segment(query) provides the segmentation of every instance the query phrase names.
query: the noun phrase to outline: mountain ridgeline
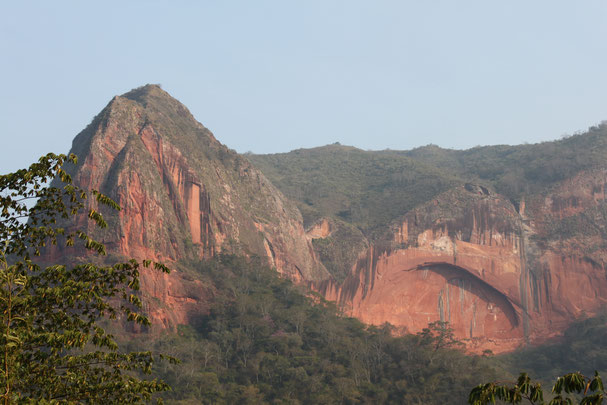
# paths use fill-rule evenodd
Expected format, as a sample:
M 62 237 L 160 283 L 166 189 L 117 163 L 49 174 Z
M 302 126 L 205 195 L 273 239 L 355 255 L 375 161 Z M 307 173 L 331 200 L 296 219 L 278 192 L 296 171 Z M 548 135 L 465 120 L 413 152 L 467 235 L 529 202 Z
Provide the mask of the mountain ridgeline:
M 370 401 L 392 403 L 464 403 L 471 375 L 493 378 L 494 371 L 482 356 L 467 356 L 454 349 L 462 341 L 467 353 L 510 352 L 529 343 L 540 343 L 560 335 L 581 317 L 599 314 L 607 299 L 607 162 L 607 124 L 591 128 L 588 132 L 558 141 L 532 145 L 482 147 L 461 151 L 428 146 L 408 151 L 366 151 L 337 144 L 279 154 L 241 156 L 222 144 L 180 103 L 156 85 L 146 85 L 114 98 L 74 140 L 71 152 L 79 156 L 79 164 L 70 172 L 75 184 L 85 189 L 98 189 L 123 207 L 119 212 L 102 211 L 110 225 L 102 231 L 91 227 L 88 232 L 107 246 L 109 262 L 129 258 L 160 260 L 175 270 L 169 275 L 141 270 L 141 294 L 145 310 L 154 324 L 148 345 L 175 348 L 175 354 L 185 358 L 187 373 L 171 366 L 162 372 L 179 390 L 169 399 L 182 403 L 236 403 L 252 397 L 254 403 L 354 403 Z M 43 256 L 47 262 L 78 260 L 85 252 L 51 246 Z M 408 365 L 424 364 L 423 372 Z M 96 201 L 89 201 L 90 208 L 98 209 Z
M 586 133 L 566 137 L 558 141 L 513 146 L 505 145 L 478 147 L 466 150 L 443 149 L 433 144 L 408 151 L 385 150 L 381 151 L 366 151 L 337 143 L 310 149 L 300 149 L 285 153 L 262 155 L 248 154 L 247 158 L 265 173 L 279 189 L 298 204 L 307 226 L 324 216 L 335 217 L 356 225 L 368 236 L 379 227 L 384 227 L 407 212 L 444 191 L 466 183 L 482 184 L 507 198 L 517 206 L 524 198 L 548 191 L 552 186 L 581 172 L 603 167 L 607 148 L 607 123 L 590 128 Z
M 604 303 L 607 221 L 605 200 L 607 136 L 607 125 L 601 124 L 584 133 L 557 141 L 531 145 L 479 147 L 463 151 L 443 149 L 432 145 L 408 151 L 365 151 L 337 144 L 279 154 L 246 156 L 287 196 L 296 201 L 308 229 L 326 228 L 326 232 L 312 238 L 316 253 L 333 276 L 332 280 L 310 283 L 311 287 L 339 303 L 346 312 L 372 325 L 387 322 L 418 331 L 431 320 L 439 319 L 450 322 L 459 338 L 467 339 L 470 348 L 497 351 L 511 350 L 525 342 L 542 340 L 558 334 L 574 319 L 584 314 L 596 313 Z

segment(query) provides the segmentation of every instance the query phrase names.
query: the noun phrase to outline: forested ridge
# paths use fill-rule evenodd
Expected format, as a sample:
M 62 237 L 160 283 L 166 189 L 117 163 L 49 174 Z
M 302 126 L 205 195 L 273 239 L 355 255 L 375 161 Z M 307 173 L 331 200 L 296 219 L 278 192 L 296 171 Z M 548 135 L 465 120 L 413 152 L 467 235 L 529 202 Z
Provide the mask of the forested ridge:
M 386 150 L 380 151 L 366 151 L 353 147 L 336 144 L 310 149 L 300 149 L 285 153 L 247 156 L 283 193 L 297 202 L 307 224 L 321 217 L 335 217 L 350 223 L 361 229 L 367 236 L 409 210 L 454 186 L 468 182 L 483 184 L 517 203 L 522 197 L 540 193 L 554 184 L 581 171 L 604 165 L 604 157 L 607 152 L 607 124 L 602 123 L 584 132 L 555 141 L 511 146 L 501 145 L 477 147 L 465 150 L 446 149 L 430 145 L 407 151 Z

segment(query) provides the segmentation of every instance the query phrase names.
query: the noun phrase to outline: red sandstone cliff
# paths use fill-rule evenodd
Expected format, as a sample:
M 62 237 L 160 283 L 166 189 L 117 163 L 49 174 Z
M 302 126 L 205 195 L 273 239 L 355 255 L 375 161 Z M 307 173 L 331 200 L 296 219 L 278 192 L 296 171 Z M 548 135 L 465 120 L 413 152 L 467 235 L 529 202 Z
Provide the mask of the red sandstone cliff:
M 145 307 L 155 323 L 168 327 L 186 322 L 205 309 L 213 294 L 212 289 L 180 267 L 185 261 L 196 261 L 225 251 L 265 257 L 279 272 L 295 281 L 305 282 L 342 306 L 346 312 L 369 324 L 391 323 L 415 333 L 435 320 L 448 321 L 459 338 L 466 339 L 471 350 L 491 349 L 495 352 L 510 350 L 527 341 L 539 341 L 560 333 L 577 316 L 596 313 L 607 301 L 607 280 L 603 263 L 607 263 L 607 220 L 606 197 L 607 170 L 589 170 L 536 193 L 515 207 L 508 199 L 476 185 L 458 186 L 403 214 L 370 243 L 357 227 L 336 218 L 317 220 L 305 234 L 300 213 L 264 176 L 245 159 L 219 143 L 208 130 L 196 121 L 185 107 L 156 86 L 146 86 L 115 98 L 73 142 L 72 152 L 80 156 L 80 163 L 73 173 L 74 182 L 86 189 L 96 188 L 116 200 L 123 209 L 119 213 L 104 211 L 109 227 L 105 230 L 89 230 L 106 245 L 113 259 L 134 257 L 164 261 L 176 270 L 169 276 L 145 270 L 141 276 Z M 349 271 L 342 264 L 356 262 Z M 58 256 L 65 252 L 55 251 L 48 254 Z M 314 246 L 324 264 L 316 257 Z
M 219 143 L 209 131 L 196 121 L 185 107 L 157 86 L 148 85 L 114 98 L 86 129 L 75 138 L 71 151 L 81 158 L 73 174 L 74 183 L 85 189 L 97 189 L 114 199 L 122 208 L 121 212 L 103 211 L 109 226 L 107 230 L 89 229 L 91 233 L 104 243 L 112 256 L 163 261 L 176 270 L 169 276 L 144 270 L 142 274 L 142 290 L 146 307 L 156 324 L 167 326 L 188 322 L 189 316 L 205 310 L 211 294 L 209 287 L 180 270 L 179 261 L 198 260 L 224 251 L 263 256 L 284 275 L 295 280 L 321 280 L 329 277 L 323 265 L 319 263 L 304 232 L 300 213 L 266 178 L 245 159 Z M 56 251 L 49 253 L 55 256 L 64 252 Z
M 580 234 L 555 236 L 549 232 L 559 222 L 594 209 L 604 201 L 607 170 L 580 173 L 574 178 L 565 181 L 517 209 L 504 197 L 491 193 L 484 187 L 469 185 L 442 194 L 432 201 L 408 213 L 392 227 L 386 240 L 373 244 L 362 254 L 343 284 L 328 280 L 312 285 L 329 299 L 338 301 L 347 313 L 371 324 L 390 323 L 416 333 L 435 320 L 448 321 L 458 337 L 466 340 L 470 349 L 476 351 L 487 349 L 497 352 L 511 350 L 527 341 L 540 341 L 560 333 L 574 318 L 595 313 L 607 302 L 607 280 L 603 261 L 605 253 L 602 236 Z M 590 244 L 600 245 L 589 251 Z M 586 245 L 579 245 L 586 238 Z

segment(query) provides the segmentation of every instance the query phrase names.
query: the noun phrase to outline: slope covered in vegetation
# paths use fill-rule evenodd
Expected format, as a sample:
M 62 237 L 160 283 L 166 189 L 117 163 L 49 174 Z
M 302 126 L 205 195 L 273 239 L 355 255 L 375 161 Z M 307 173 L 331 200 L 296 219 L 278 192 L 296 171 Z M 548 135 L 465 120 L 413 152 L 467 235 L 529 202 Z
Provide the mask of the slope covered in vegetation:
M 587 132 L 568 137 L 555 141 L 512 146 L 504 145 L 477 147 L 466 150 L 456 150 L 442 149 L 435 146 L 428 146 L 404 152 L 381 152 L 388 156 L 396 155 L 410 157 L 414 159 L 458 175 L 458 177 L 472 181 L 481 181 L 493 186 L 496 191 L 509 197 L 514 200 L 518 200 L 524 195 L 534 194 L 545 189 L 555 183 L 570 177 L 581 171 L 604 165 L 604 158 L 607 151 L 607 124 L 603 123 L 589 128 Z
M 366 233 L 385 225 L 395 217 L 426 201 L 459 183 L 458 179 L 446 171 L 438 169 L 424 162 L 417 161 L 409 157 L 396 154 L 389 155 L 379 152 L 367 152 L 351 147 L 336 144 L 307 150 L 302 149 L 283 154 L 265 155 L 248 155 L 249 159 L 287 196 L 297 201 L 306 225 L 323 216 L 337 217 L 358 227 Z
M 391 221 L 453 186 L 467 182 L 481 183 L 517 202 L 524 196 L 538 193 L 554 184 L 579 172 L 603 165 L 607 146 L 607 124 L 603 123 L 590 129 L 585 133 L 550 142 L 512 146 L 503 145 L 480 147 L 464 150 L 445 149 L 431 145 L 408 151 L 365 151 L 352 147 L 336 144 L 310 149 L 298 149 L 288 153 L 247 156 L 284 194 L 297 201 L 308 224 L 322 216 L 336 216 L 358 227 L 366 233 Z
M 564 336 L 556 341 L 536 346 L 532 346 L 512 353 L 497 357 L 496 360 L 513 373 L 524 370 L 534 377 L 550 383 L 556 377 L 572 371 L 579 371 L 586 375 L 593 375 L 596 370 L 602 375 L 607 375 L 607 313 L 595 317 L 583 319 L 573 324 L 565 331 Z
M 190 265 L 206 282 L 215 286 L 215 298 L 210 314 L 200 316 L 199 322 L 179 329 L 179 333 L 148 342 L 151 348 L 180 358 L 183 362 L 178 365 L 165 364 L 162 376 L 174 389 L 166 398 L 169 403 L 191 404 L 198 403 L 348 404 L 361 403 L 461 404 L 466 402 L 468 392 L 479 380 L 495 378 L 496 374 L 484 356 L 467 356 L 461 352 L 449 329 L 436 324 L 419 334 L 391 337 L 391 327 L 366 327 L 355 319 L 340 317 L 334 306 L 317 296 L 310 296 L 256 260 L 249 260 L 234 256 L 222 256 L 207 262 Z

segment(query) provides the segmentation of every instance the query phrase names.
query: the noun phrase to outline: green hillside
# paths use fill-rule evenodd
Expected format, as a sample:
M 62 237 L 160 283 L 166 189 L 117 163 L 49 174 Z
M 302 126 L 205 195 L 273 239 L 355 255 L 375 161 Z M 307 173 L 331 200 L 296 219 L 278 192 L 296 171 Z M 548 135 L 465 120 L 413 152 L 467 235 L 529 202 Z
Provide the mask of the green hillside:
M 297 287 L 257 260 L 225 255 L 206 262 L 188 264 L 204 282 L 214 286 L 215 296 L 210 313 L 201 315 L 198 321 L 187 327 L 181 327 L 178 334 L 153 337 L 147 342 L 147 348 L 174 356 L 181 360 L 181 364 L 173 365 L 166 363 L 160 371 L 161 376 L 174 390 L 164 396 L 167 403 L 184 404 L 349 404 L 365 403 L 398 404 L 465 404 L 470 389 L 481 381 L 494 379 L 498 375 L 488 357 L 464 355 L 448 329 L 436 324 L 419 334 L 392 338 L 390 326 L 379 327 L 366 326 L 357 320 L 340 316 L 334 305 Z M 141 336 L 129 343 L 132 348 L 142 348 Z
M 461 182 L 456 176 L 429 164 L 403 155 L 368 152 L 351 147 L 335 144 L 317 148 L 296 150 L 288 153 L 268 155 L 248 155 L 249 160 L 263 171 L 266 176 L 287 196 L 297 201 L 306 225 L 323 216 L 335 217 L 355 225 L 366 233 L 385 225 L 398 216 Z
M 444 149 L 434 146 L 428 146 L 401 152 L 382 152 L 387 156 L 405 156 L 450 172 L 461 178 L 480 181 L 492 185 L 496 191 L 518 201 L 522 195 L 537 193 L 557 182 L 569 177 L 582 170 L 605 165 L 605 157 L 607 153 L 607 124 L 603 123 L 589 128 L 587 132 L 555 141 L 512 146 L 503 145 L 479 147 L 461 151 Z
M 555 183 L 583 170 L 604 165 L 607 152 L 607 123 L 590 128 L 586 133 L 555 141 L 529 145 L 509 146 L 505 145 L 478 147 L 466 150 L 450 150 L 431 145 L 408 151 L 365 151 L 352 147 L 335 144 L 317 148 L 295 150 L 288 153 L 246 156 L 285 194 L 296 201 L 308 225 L 320 216 L 337 217 L 358 227 L 368 236 L 374 230 L 389 223 L 413 208 L 454 186 L 467 182 L 480 183 L 518 202 L 522 196 L 540 193 Z

